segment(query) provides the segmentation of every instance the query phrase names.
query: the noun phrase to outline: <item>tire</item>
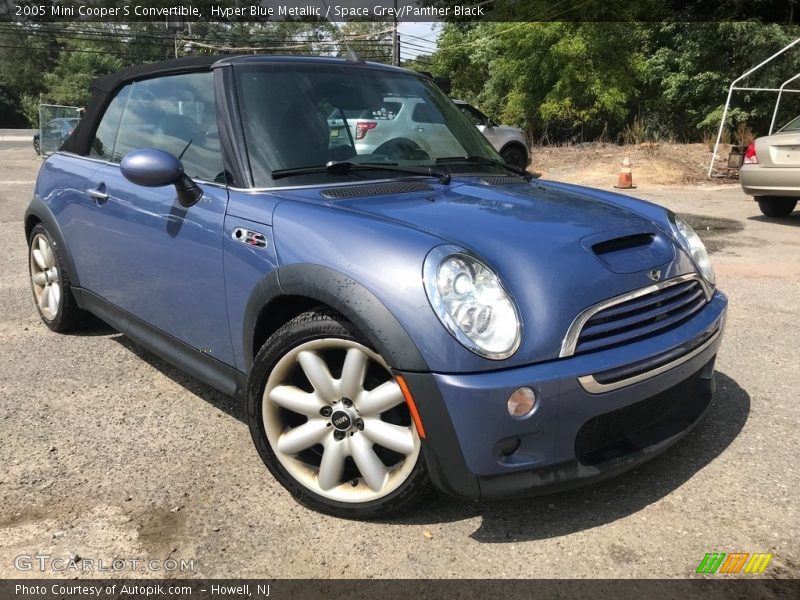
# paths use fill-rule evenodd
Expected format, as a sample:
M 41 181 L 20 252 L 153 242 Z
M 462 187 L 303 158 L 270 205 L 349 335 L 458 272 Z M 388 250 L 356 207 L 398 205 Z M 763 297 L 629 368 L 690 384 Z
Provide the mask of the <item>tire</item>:
M 41 153 L 38 140 L 34 138 L 33 142 L 33 146 L 35 151 L 37 155 L 41 155 Z
M 320 310 L 303 313 L 285 324 L 268 339 L 255 358 L 248 383 L 247 408 L 250 431 L 257 450 L 272 475 L 301 505 L 333 516 L 352 519 L 372 519 L 408 509 L 427 495 L 431 487 L 421 450 L 421 443 L 399 387 L 386 364 L 349 322 L 334 313 Z
M 781 218 L 788 217 L 793 211 L 797 203 L 796 199 L 777 197 L 755 197 L 756 200 L 763 215 L 770 217 Z
M 501 153 L 501 158 L 511 165 L 523 169 L 527 169 L 528 163 L 528 156 L 524 149 L 517 145 L 512 145 L 503 149 Z
M 43 322 L 54 332 L 64 332 L 76 329 L 84 322 L 85 313 L 78 307 L 71 290 L 69 275 L 61 255 L 61 250 L 43 224 L 37 224 L 31 231 L 28 242 L 29 252 L 29 277 L 36 307 Z
M 429 154 L 424 150 L 414 141 L 407 138 L 395 138 L 385 141 L 373 151 L 374 155 L 407 160 L 430 160 Z

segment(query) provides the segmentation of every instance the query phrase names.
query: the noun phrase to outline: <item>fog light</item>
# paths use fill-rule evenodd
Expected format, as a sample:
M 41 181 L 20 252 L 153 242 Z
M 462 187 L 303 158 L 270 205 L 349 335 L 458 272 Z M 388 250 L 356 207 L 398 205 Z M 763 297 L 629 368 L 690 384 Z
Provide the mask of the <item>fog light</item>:
M 510 396 L 507 403 L 508 412 L 513 417 L 524 417 L 532 411 L 535 405 L 536 399 L 533 390 L 527 387 L 521 387 L 514 391 Z

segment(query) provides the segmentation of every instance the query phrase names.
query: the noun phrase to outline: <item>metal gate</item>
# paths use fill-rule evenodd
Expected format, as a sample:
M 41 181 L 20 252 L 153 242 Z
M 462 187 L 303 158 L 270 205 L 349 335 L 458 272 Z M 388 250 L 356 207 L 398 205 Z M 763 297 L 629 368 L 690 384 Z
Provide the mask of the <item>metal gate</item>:
M 60 148 L 77 124 L 80 118 L 80 107 L 47 104 L 39 104 L 39 126 L 38 149 L 39 153 L 44 156 L 51 154 Z

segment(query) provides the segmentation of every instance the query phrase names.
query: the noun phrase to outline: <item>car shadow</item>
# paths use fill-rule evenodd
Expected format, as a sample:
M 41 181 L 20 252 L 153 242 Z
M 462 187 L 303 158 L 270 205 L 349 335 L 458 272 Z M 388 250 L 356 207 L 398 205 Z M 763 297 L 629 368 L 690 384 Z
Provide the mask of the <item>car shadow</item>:
M 444 500 L 404 516 L 401 521 L 410 524 L 430 524 L 481 517 L 481 524 L 469 537 L 480 543 L 509 543 L 558 537 L 600 526 L 634 514 L 669 495 L 715 459 L 735 440 L 747 421 L 750 410 L 750 395 L 727 375 L 718 372 L 716 395 L 706 415 L 693 431 L 663 454 L 629 472 L 595 484 L 546 496 L 466 503 Z
M 706 415 L 693 431 L 661 455 L 629 472 L 595 484 L 544 496 L 472 502 L 433 496 L 431 500 L 407 513 L 381 520 L 390 524 L 433 525 L 481 517 L 481 524 L 469 537 L 480 543 L 510 543 L 558 537 L 590 529 L 627 517 L 668 496 L 714 460 L 734 441 L 747 422 L 750 411 L 750 395 L 725 373 L 716 372 L 716 394 Z M 247 422 L 244 403 L 231 398 L 178 369 L 119 333 L 111 338 L 188 391 L 227 414 L 243 422 Z
M 211 405 L 242 422 L 247 424 L 246 411 L 244 403 L 228 396 L 186 373 L 139 345 L 123 334 L 119 334 L 110 338 L 159 371 L 173 381 Z
M 61 333 L 61 335 L 80 337 L 85 337 L 108 336 L 117 333 L 115 329 L 91 313 L 85 313 L 82 317 L 81 323 L 79 328 Z
M 788 217 L 779 218 L 775 217 L 769 217 L 762 215 L 755 215 L 748 217 L 748 220 L 757 221 L 767 223 L 792 227 L 800 227 L 800 211 L 796 211 Z

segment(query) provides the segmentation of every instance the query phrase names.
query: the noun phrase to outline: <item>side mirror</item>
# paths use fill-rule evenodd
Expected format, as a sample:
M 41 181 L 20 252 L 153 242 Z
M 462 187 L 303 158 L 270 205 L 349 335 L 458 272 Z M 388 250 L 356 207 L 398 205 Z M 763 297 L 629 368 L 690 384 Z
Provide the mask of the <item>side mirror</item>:
M 149 148 L 131 151 L 122 160 L 120 164 L 121 173 L 130 182 L 145 187 L 160 187 L 174 184 L 176 190 L 179 203 L 186 208 L 196 204 L 202 196 L 202 191 L 192 179 L 185 174 L 180 160 L 173 155 L 163 150 Z

